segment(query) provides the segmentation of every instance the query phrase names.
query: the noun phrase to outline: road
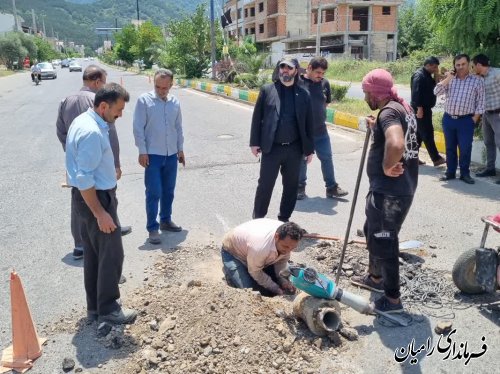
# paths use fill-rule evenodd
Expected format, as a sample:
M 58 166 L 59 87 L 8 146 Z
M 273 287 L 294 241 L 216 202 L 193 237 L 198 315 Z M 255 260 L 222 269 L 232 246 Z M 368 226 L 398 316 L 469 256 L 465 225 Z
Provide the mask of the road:
M 31 84 L 28 74 L 20 74 L 0 79 L 0 152 L 0 347 L 5 347 L 11 340 L 8 278 L 13 267 L 22 277 L 34 320 L 51 341 L 32 373 L 59 373 L 62 358 L 75 352 L 75 345 L 91 344 L 92 337 L 86 342 L 74 341 L 71 334 L 48 330 L 43 326 L 65 325 L 70 314 L 84 315 L 85 309 L 81 262 L 76 262 L 71 258 L 72 242 L 69 227 L 70 190 L 59 187 L 64 178 L 64 154 L 54 132 L 58 102 L 81 86 L 81 73 L 69 73 L 67 69 L 58 69 L 58 78 L 35 87 Z M 218 243 L 226 230 L 250 218 L 259 167 L 258 160 L 251 155 L 247 145 L 252 107 L 191 90 L 174 88 L 172 92 L 180 98 L 184 119 L 186 168 L 179 171 L 173 219 L 185 228 L 182 233 L 164 235 L 164 244 L 158 248 L 146 244 L 143 171 L 138 164 L 131 127 L 134 104 L 139 94 L 153 88 L 146 77 L 108 68 L 108 81 L 122 82 L 132 97 L 117 125 L 120 141 L 123 176 L 118 185 L 119 213 L 123 225 L 133 225 L 133 232 L 124 238 L 125 255 L 124 273 L 129 279 L 122 287 L 123 301 L 142 282 L 145 268 L 152 263 L 157 254 L 179 245 Z M 419 185 L 412 208 L 401 233 L 402 240 L 414 239 L 422 241 L 437 257 L 425 257 L 426 265 L 436 269 L 450 270 L 461 251 L 479 245 L 483 227 L 478 217 L 499 211 L 500 186 L 479 179 L 473 186 L 456 181 L 444 185 L 437 178 L 442 171 L 426 166 L 421 169 Z M 414 366 L 402 366 L 394 362 L 394 349 L 415 337 L 419 344 L 426 340 L 437 321 L 434 317 L 426 320 L 425 328 L 418 324 L 406 330 L 372 328 L 372 317 L 359 317 L 356 322 L 367 327 L 369 332 L 362 336 L 356 351 L 347 353 L 366 372 L 438 372 L 447 373 L 496 371 L 499 339 L 499 312 L 488 314 L 484 308 L 474 307 L 458 313 L 453 322 L 457 330 L 456 339 L 467 340 L 476 352 L 483 334 L 490 348 L 485 356 L 470 362 L 466 368 L 462 362 L 442 361 L 439 356 L 426 359 Z M 364 134 L 339 128 L 331 128 L 337 181 L 351 193 L 346 201 L 326 200 L 318 161 L 314 160 L 309 169 L 308 199 L 298 202 L 293 219 L 309 231 L 329 235 L 344 235 L 363 142 Z M 84 356 L 86 369 L 113 359 L 119 362 L 122 358 L 104 349 L 96 352 L 89 348 Z M 364 176 L 360 189 L 360 198 L 354 216 L 352 231 L 363 226 L 363 198 L 367 192 L 367 182 Z M 268 215 L 276 218 L 281 190 L 276 188 Z M 488 246 L 498 245 L 498 235 L 490 234 Z

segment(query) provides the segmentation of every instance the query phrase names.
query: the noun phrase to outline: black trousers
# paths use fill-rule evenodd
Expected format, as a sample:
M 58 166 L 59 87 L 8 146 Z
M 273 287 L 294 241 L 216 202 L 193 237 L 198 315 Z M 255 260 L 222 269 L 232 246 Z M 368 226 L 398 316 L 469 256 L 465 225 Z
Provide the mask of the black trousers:
M 434 136 L 434 129 L 432 121 L 432 108 L 427 108 L 423 107 L 423 118 L 417 118 L 417 140 L 419 148 L 420 148 L 423 141 L 430 157 L 433 162 L 437 161 L 441 156 L 440 156 L 435 143 Z M 417 107 L 413 108 L 416 114 Z
M 84 200 L 78 189 L 72 188 L 72 196 L 76 209 L 82 221 L 82 238 L 85 249 L 84 254 L 84 280 L 87 299 L 87 310 L 103 315 L 108 314 L 120 308 L 118 301 L 120 293 L 118 284 L 121 276 L 124 256 L 120 227 L 109 234 L 104 233 L 100 230 L 96 219 Z M 117 224 L 117 202 L 114 188 L 113 190 L 96 190 L 97 196 L 102 206 Z
M 253 218 L 262 218 L 266 216 L 274 187 L 279 172 L 281 172 L 283 189 L 278 219 L 282 221 L 288 221 L 295 207 L 297 194 L 300 169 L 300 165 L 303 157 L 301 145 L 300 141 L 296 141 L 288 145 L 284 145 L 274 144 L 270 152 L 262 155 L 261 161 L 260 174 L 257 187 L 254 204 Z
M 366 221 L 364 227 L 364 231 L 367 241 L 367 245 L 369 253 L 369 267 L 368 272 L 375 277 L 382 277 L 384 290 L 386 295 L 392 298 L 396 298 L 400 297 L 399 274 L 399 240 L 398 235 L 402 225 L 411 206 L 413 197 L 409 196 L 399 197 L 386 195 L 375 192 L 369 192 L 366 199 Z

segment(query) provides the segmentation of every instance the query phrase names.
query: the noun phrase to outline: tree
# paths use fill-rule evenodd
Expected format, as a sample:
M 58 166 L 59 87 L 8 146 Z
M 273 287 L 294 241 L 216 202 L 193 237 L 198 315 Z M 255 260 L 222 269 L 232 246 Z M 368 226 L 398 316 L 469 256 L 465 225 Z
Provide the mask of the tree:
M 153 25 L 152 21 L 147 21 L 141 25 L 138 29 L 137 34 L 137 38 L 136 43 L 132 49 L 135 55 L 139 58 L 143 60 L 147 68 L 151 68 L 153 61 L 152 57 L 154 52 L 151 47 L 158 44 L 162 42 L 164 38 L 160 27 Z
M 398 24 L 398 51 L 403 58 L 408 55 L 413 51 L 422 49 L 426 46 L 432 35 L 432 31 L 426 21 L 426 15 L 424 10 L 420 4 L 410 3 L 405 3 L 400 10 Z
M 182 71 L 188 78 L 199 77 L 207 70 L 210 65 L 211 56 L 210 23 L 206 15 L 206 9 L 204 4 L 197 6 L 194 14 L 181 20 L 171 22 L 167 28 L 167 33 L 172 37 L 167 43 L 165 52 L 160 61 L 161 65 L 167 67 L 176 69 Z M 216 35 L 216 40 L 221 41 L 220 35 Z M 220 28 L 216 27 L 217 33 L 220 34 Z
M 116 41 L 114 49 L 114 53 L 117 59 L 121 60 L 130 65 L 133 63 L 136 57 L 137 48 L 133 47 L 137 45 L 138 35 L 137 31 L 134 25 L 128 24 L 119 32 L 115 34 L 115 39 Z
M 479 52 L 487 54 L 494 64 L 500 62 L 500 2 L 497 0 L 420 0 L 423 6 L 426 10 L 432 26 L 435 29 L 437 37 L 441 38 L 443 44 L 448 45 L 455 52 L 463 52 L 471 54 Z
M 9 32 L 4 37 L 0 37 L 0 60 L 10 69 L 18 68 L 22 68 L 22 61 L 28 54 L 27 48 L 23 46 L 21 42 L 21 38 L 18 32 Z
M 38 62 L 47 61 L 49 61 L 58 57 L 58 52 L 54 50 L 54 49 L 51 44 L 42 38 L 40 37 L 34 37 L 33 40 L 37 48 L 37 58 Z

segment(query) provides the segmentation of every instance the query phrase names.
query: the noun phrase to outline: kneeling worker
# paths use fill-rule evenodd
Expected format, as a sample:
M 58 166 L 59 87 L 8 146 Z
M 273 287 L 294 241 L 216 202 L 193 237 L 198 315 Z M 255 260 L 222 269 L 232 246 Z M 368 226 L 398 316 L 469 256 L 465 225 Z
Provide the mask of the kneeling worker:
M 272 296 L 295 292 L 294 286 L 286 279 L 279 275 L 280 271 L 285 269 L 291 253 L 298 245 L 305 231 L 293 222 L 284 223 L 276 220 L 262 218 L 246 222 L 229 231 L 224 237 L 221 252 L 224 272 L 228 285 L 238 288 L 251 288 L 259 291 L 265 296 Z

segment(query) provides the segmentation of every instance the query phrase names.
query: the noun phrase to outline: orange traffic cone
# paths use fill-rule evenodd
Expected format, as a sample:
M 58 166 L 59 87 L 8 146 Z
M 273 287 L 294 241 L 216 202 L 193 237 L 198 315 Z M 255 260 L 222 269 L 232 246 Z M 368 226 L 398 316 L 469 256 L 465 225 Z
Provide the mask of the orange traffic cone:
M 17 273 L 12 270 L 10 279 L 11 299 L 12 325 L 12 338 L 13 344 L 3 351 L 0 363 L 0 373 L 4 373 L 13 369 L 22 373 L 32 368 L 34 360 L 41 356 L 42 352 L 41 346 L 47 340 L 38 337 L 35 325 L 34 325 L 21 281 Z

